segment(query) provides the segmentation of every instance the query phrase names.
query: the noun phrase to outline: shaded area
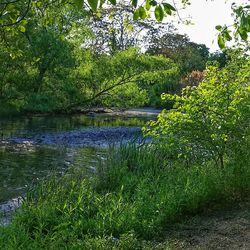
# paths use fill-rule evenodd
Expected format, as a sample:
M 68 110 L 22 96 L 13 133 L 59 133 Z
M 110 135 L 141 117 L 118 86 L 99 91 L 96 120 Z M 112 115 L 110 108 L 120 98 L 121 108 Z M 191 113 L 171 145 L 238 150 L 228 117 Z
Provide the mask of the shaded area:
M 10 137 L 18 136 L 31 135 L 48 132 L 57 132 L 68 131 L 76 129 L 91 127 L 119 127 L 123 126 L 130 127 L 140 127 L 144 125 L 148 121 L 153 118 L 146 112 L 144 112 L 144 115 L 139 117 L 134 117 L 137 115 L 132 110 L 127 112 L 132 112 L 131 116 L 126 116 L 128 115 L 121 116 L 122 112 L 117 114 L 115 112 L 108 114 L 101 114 L 91 113 L 87 115 L 56 116 L 53 117 L 49 116 L 42 116 L 26 117 L 15 119 L 0 119 L 0 140 L 6 139 Z
M 245 250 L 250 249 L 250 200 L 241 202 L 235 207 L 217 212 L 212 211 L 205 215 L 196 216 L 184 222 L 175 225 L 172 229 L 167 232 L 167 241 L 170 242 L 171 249 L 232 249 L 239 250 L 237 249 Z
M 33 145 L 23 145 L 6 145 L 0 147 L 0 202 L 23 195 L 28 186 L 33 184 L 43 177 L 48 175 L 51 171 L 62 172 L 67 168 L 69 162 L 73 155 L 72 155 L 64 149 L 59 149 L 40 147 L 36 147 Z

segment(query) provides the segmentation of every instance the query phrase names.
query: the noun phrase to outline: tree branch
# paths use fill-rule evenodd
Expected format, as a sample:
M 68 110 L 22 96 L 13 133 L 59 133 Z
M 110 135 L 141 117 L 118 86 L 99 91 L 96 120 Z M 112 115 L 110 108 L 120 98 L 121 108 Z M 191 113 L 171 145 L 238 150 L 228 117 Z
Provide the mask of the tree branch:
M 31 0 L 29 0 L 25 11 L 21 18 L 16 21 L 16 22 L 4 24 L 0 26 L 0 28 L 12 26 L 19 24 L 23 19 L 24 21 L 24 19 L 28 13 L 30 8 Z

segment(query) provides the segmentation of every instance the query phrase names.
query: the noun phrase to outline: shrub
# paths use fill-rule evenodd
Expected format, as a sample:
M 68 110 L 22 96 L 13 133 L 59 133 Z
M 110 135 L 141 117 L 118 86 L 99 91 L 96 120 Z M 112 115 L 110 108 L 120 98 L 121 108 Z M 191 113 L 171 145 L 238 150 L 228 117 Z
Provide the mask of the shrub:
M 241 60 L 240 63 L 234 61 L 223 69 L 219 69 L 215 66 L 208 67 L 206 71 L 206 76 L 202 83 L 196 87 L 187 87 L 183 89 L 181 96 L 166 94 L 161 95 L 164 100 L 170 100 L 175 101 L 173 110 L 164 110 L 159 116 L 157 121 L 150 122 L 148 127 L 144 129 L 146 135 L 150 135 L 158 141 L 161 141 L 166 150 L 174 157 L 179 158 L 185 158 L 188 162 L 196 160 L 203 162 L 207 159 L 213 159 L 223 167 L 225 158 L 235 156 L 242 150 L 243 145 L 247 146 L 249 142 L 250 126 L 250 74 L 249 70 L 250 64 L 250 60 Z

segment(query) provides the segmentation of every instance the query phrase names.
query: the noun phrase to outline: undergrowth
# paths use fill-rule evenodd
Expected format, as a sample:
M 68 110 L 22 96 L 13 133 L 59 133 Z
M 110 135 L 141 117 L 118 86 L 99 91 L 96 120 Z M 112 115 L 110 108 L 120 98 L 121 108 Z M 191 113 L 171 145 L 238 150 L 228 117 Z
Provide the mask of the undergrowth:
M 232 202 L 239 198 L 250 189 L 250 170 L 247 156 L 241 157 L 240 161 L 229 161 L 225 168 L 221 168 L 210 163 L 202 166 L 195 165 L 185 168 L 181 162 L 173 162 L 156 147 L 148 145 L 140 147 L 133 144 L 110 149 L 108 159 L 100 164 L 94 177 L 86 178 L 86 173 L 82 170 L 71 168 L 65 176 L 58 178 L 57 176 L 51 177 L 43 182 L 27 195 L 27 199 L 22 206 L 14 215 L 12 224 L 0 228 L 0 243 L 1 249 L 148 249 L 153 249 L 152 239 L 157 240 L 169 225 L 184 218 L 185 216 L 196 213 L 216 203 L 227 203 Z M 164 250 L 170 246 L 166 243 Z

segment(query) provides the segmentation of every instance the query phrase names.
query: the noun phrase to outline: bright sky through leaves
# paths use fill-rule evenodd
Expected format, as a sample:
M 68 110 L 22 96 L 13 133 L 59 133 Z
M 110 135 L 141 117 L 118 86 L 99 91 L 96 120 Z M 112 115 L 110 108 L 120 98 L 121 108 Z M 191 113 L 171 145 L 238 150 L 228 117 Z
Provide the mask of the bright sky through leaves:
M 231 8 L 231 4 L 234 2 L 238 5 L 243 4 L 247 2 L 246 0 L 227 0 L 229 1 L 221 0 L 213 0 L 215 1 L 209 0 L 208 1 L 202 0 L 192 0 L 191 5 L 187 7 L 187 9 L 180 12 L 182 17 L 192 16 L 192 21 L 195 25 L 178 25 L 179 32 L 188 34 L 191 40 L 198 43 L 203 43 L 207 45 L 211 50 L 211 52 L 215 51 L 219 49 L 217 42 L 217 35 L 218 31 L 215 28 L 216 25 L 225 25 L 223 24 L 229 25 L 233 24 L 233 20 Z

